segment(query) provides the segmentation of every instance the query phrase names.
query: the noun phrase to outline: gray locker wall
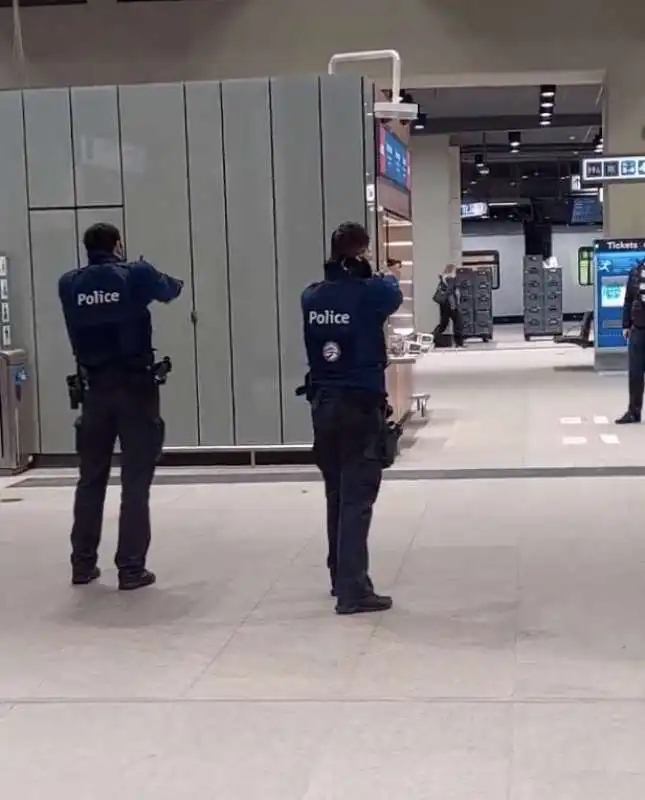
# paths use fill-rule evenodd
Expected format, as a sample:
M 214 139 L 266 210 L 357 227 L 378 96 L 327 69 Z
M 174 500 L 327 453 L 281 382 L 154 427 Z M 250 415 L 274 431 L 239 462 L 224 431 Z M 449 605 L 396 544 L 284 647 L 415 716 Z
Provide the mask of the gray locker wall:
M 91 87 L 71 89 L 71 104 L 76 204 L 81 207 L 98 206 L 122 206 L 122 179 L 117 91 L 116 87 Z
M 276 282 L 276 259 L 269 79 L 224 82 L 222 86 L 230 294 L 233 352 L 233 397 L 236 443 L 244 445 L 262 444 L 282 441 Z
M 360 77 L 350 76 L 326 76 L 321 79 L 321 130 L 324 197 L 324 219 L 327 238 L 341 222 L 350 220 L 367 225 L 366 210 L 364 104 L 364 82 Z
M 302 320 L 299 295 L 306 284 L 320 279 L 325 253 L 323 218 L 323 196 L 321 175 L 320 112 L 317 77 L 273 80 L 271 84 L 277 264 L 280 351 L 282 386 L 282 410 L 284 443 L 303 443 L 311 441 L 311 424 L 308 404 L 294 394 L 295 388 L 301 384 L 307 368 L 302 339 Z
M 74 208 L 75 202 L 70 97 L 69 89 L 25 90 L 24 97 L 25 134 L 28 176 L 28 190 L 30 209 Z
M 69 408 L 65 376 L 74 371 L 74 362 L 68 341 L 63 317 L 58 296 L 58 282 L 62 273 L 76 265 L 78 252 L 76 222 L 76 212 L 72 209 L 60 210 L 37 210 L 30 213 L 35 322 L 40 419 L 41 452 L 57 454 L 74 452 L 73 422 L 76 415 Z
M 223 146 L 221 84 L 209 82 L 186 85 L 186 114 L 188 143 L 192 249 L 194 277 L 194 301 L 197 318 L 196 335 L 197 369 L 200 445 L 234 445 L 231 361 L 231 340 L 228 286 L 229 282 Z
M 299 297 L 304 286 L 320 277 L 332 229 L 346 219 L 366 222 L 366 171 L 373 162 L 374 139 L 368 123 L 371 92 L 355 75 L 194 83 L 37 90 L 0 93 L 0 250 L 10 256 L 17 337 L 28 349 L 38 375 L 38 421 L 42 454 L 72 453 L 74 413 L 69 410 L 64 378 L 73 365 L 56 288 L 61 273 L 86 261 L 80 240 L 85 229 L 96 221 L 109 221 L 122 229 L 130 258 L 144 255 L 158 267 L 186 281 L 178 302 L 153 308 L 156 348 L 174 359 L 174 371 L 162 394 L 162 411 L 167 423 L 167 444 L 178 446 L 270 445 L 307 442 L 311 438 L 308 404 L 293 395 L 306 370 Z
M 168 305 L 154 307 L 155 345 L 160 356 L 169 355 L 173 361 L 173 374 L 163 391 L 163 413 L 166 423 L 166 441 L 168 445 L 198 445 L 195 357 L 195 334 L 192 320 L 192 266 L 190 240 L 184 86 L 180 84 L 158 84 L 119 87 L 125 226 L 129 258 L 135 259 L 142 255 L 163 271 L 185 281 L 184 291 L 178 300 Z

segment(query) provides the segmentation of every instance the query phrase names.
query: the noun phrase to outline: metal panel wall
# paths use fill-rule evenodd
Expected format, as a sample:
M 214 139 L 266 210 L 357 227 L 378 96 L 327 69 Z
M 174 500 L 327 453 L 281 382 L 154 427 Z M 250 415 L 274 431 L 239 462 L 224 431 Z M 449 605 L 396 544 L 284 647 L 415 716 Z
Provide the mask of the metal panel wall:
M 37 394 L 37 372 L 33 315 L 33 289 L 29 234 L 29 218 L 28 211 L 22 97 L 18 90 L 0 93 L 0 223 L 0 253 L 8 257 L 11 272 L 10 289 L 11 294 L 10 303 L 11 318 L 14 346 L 26 349 L 28 353 L 33 391 L 29 392 L 30 399 L 36 406 Z M 33 440 L 38 442 L 38 414 L 34 413 L 30 415 L 34 422 Z
M 58 280 L 66 270 L 76 267 L 77 253 L 76 215 L 74 210 L 42 210 L 30 212 L 35 321 L 38 361 L 41 446 L 40 452 L 44 454 L 74 453 L 73 413 L 69 408 L 65 376 L 74 370 L 74 362 L 67 335 L 58 295 Z
M 162 409 L 167 427 L 167 445 L 197 445 L 198 439 L 194 326 L 191 317 L 193 311 L 190 233 L 188 197 L 184 88 L 180 83 L 119 87 L 124 198 L 125 226 L 129 258 L 134 259 L 142 254 L 160 269 L 185 281 L 183 296 L 169 306 L 154 308 L 155 344 L 160 356 L 169 355 L 173 360 L 173 374 L 162 391 Z
M 275 79 L 271 82 L 274 179 L 278 281 L 278 297 L 284 443 L 306 443 L 312 440 L 309 404 L 302 398 L 295 397 L 293 390 L 302 383 L 307 367 L 303 341 L 300 295 L 306 285 L 321 278 L 325 255 L 319 101 L 319 80 L 315 77 Z
M 77 247 L 78 253 L 78 265 L 83 266 L 87 264 L 87 257 L 82 241 L 84 233 L 91 225 L 101 222 L 109 223 L 117 227 L 121 231 L 123 231 L 123 209 L 120 207 L 107 207 L 101 208 L 95 207 L 93 208 L 80 208 L 76 210 Z
M 325 228 L 327 239 L 337 225 L 350 220 L 366 225 L 366 207 L 364 113 L 363 78 L 348 75 L 344 76 L 326 76 L 321 79 L 321 117 Z
M 25 136 L 28 174 L 28 188 L 29 204 L 31 209 L 58 208 L 73 208 L 75 204 L 72 145 L 70 96 L 69 89 L 46 89 L 24 91 Z
M 200 445 L 231 445 L 234 441 L 234 422 L 233 418 L 227 239 L 223 149 L 221 84 L 213 82 L 186 85 L 186 112 L 189 160 L 189 182 L 195 306 Z
M 92 87 L 71 89 L 71 99 L 74 160 L 74 174 L 76 190 L 76 204 L 83 207 L 92 206 L 120 206 L 122 202 L 122 185 L 119 125 L 116 87 Z
M 229 263 L 235 423 L 235 443 L 244 445 L 277 443 L 282 440 L 276 283 L 275 230 L 269 80 L 242 80 L 225 82 L 222 86 Z

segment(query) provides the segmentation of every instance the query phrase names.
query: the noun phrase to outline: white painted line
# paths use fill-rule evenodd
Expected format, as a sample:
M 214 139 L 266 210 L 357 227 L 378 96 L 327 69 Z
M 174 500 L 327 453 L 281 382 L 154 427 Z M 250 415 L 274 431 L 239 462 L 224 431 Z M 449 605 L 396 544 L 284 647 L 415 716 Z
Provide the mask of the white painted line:
M 583 445 L 587 443 L 587 437 L 582 437 L 571 436 L 567 437 L 563 437 L 561 442 L 565 445 Z
M 594 424 L 599 425 L 605 425 L 609 424 L 609 420 L 608 417 L 604 416 L 594 416 L 593 419 Z
M 561 417 L 559 422 L 563 425 L 571 425 L 582 424 L 582 417 Z
M 618 436 L 614 434 L 601 434 L 600 438 L 603 443 L 610 445 L 617 445 L 621 443 Z

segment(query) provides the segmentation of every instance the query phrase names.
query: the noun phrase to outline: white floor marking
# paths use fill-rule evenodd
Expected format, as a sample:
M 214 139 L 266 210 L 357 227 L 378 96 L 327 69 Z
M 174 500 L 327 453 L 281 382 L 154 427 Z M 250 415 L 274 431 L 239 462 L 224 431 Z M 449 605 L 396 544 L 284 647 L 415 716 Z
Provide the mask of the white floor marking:
M 609 424 L 609 420 L 608 417 L 604 416 L 594 416 L 593 419 L 594 424 L 601 425 L 605 425 Z
M 560 423 L 564 425 L 571 425 L 582 424 L 582 417 L 560 417 Z
M 572 436 L 562 437 L 562 443 L 565 445 L 583 445 L 587 443 L 587 438 L 585 437 Z
M 618 436 L 614 434 L 601 434 L 600 438 L 601 438 L 602 442 L 609 445 L 617 445 L 621 443 Z

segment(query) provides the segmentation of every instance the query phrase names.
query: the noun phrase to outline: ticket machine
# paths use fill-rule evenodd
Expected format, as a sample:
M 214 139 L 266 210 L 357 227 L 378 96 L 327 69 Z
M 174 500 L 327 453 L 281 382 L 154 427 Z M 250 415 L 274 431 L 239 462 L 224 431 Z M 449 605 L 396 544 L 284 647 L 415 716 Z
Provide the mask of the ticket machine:
M 622 314 L 628 276 L 632 268 L 645 260 L 645 239 L 606 239 L 594 241 L 594 310 L 595 352 L 594 365 L 597 370 L 626 370 L 627 342 L 623 335 Z

